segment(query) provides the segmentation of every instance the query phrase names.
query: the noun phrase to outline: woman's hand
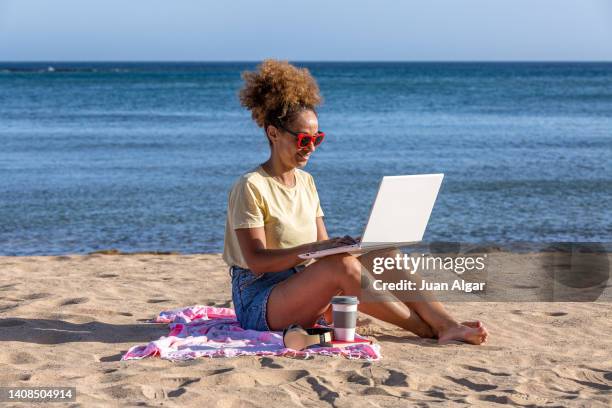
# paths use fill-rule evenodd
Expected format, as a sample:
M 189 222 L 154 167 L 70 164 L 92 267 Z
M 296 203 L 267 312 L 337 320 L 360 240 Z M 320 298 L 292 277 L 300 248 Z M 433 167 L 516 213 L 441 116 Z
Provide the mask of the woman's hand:
M 351 237 L 347 235 L 343 237 L 336 237 L 329 239 L 315 242 L 305 245 L 305 252 L 309 253 L 327 249 L 330 249 L 347 245 L 352 245 L 358 243 L 358 241 Z

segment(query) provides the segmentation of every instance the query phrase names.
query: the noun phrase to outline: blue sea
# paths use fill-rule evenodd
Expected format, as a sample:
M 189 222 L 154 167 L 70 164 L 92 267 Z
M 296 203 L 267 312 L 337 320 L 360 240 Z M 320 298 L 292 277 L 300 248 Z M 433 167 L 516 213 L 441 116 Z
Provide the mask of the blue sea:
M 425 236 L 426 241 L 492 242 L 502 244 L 515 242 L 612 241 L 612 64 L 598 63 L 297 63 L 310 69 L 318 81 L 325 101 L 320 110 L 320 128 L 327 134 L 325 143 L 317 150 L 306 169 L 315 176 L 330 235 L 361 234 L 381 176 L 441 172 L 446 176 Z M 267 159 L 269 144 L 237 100 L 242 71 L 255 68 L 256 63 L 0 63 L 0 255 L 33 255 L 83 253 L 113 248 L 123 251 L 177 251 L 183 253 L 218 252 L 222 250 L 227 194 L 236 177 Z M 406 197 L 406 211 L 410 211 L 410 197 Z

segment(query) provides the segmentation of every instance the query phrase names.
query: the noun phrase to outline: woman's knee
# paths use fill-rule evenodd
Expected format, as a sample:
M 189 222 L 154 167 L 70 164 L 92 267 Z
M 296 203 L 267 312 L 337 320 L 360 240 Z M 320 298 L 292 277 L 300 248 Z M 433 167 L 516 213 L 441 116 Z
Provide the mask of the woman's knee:
M 330 262 L 332 263 L 331 267 L 333 268 L 334 274 L 339 281 L 345 280 L 350 279 L 348 280 L 360 281 L 361 275 L 361 264 L 355 256 L 345 253 L 331 256 Z

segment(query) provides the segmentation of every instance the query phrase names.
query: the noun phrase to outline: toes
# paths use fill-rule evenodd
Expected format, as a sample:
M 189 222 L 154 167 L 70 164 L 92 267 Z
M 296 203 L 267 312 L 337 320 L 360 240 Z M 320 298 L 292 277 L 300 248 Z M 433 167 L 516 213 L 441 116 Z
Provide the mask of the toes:
M 469 337 L 472 339 L 474 344 L 482 344 L 485 340 L 486 342 L 487 334 L 483 327 L 470 327 L 471 334 L 465 336 L 467 337 L 465 338 Z
M 481 321 L 465 321 L 467 322 L 462 322 L 461 324 L 467 327 L 478 329 L 479 333 L 486 338 L 487 337 L 489 333 Z
M 488 333 L 487 332 L 486 329 L 482 326 L 468 326 L 473 333 L 477 333 L 480 337 Z
M 462 322 L 461 324 L 468 327 L 477 328 L 483 327 L 482 322 L 478 321 L 465 321 L 467 322 Z
M 476 345 L 486 343 L 489 333 L 481 321 L 466 321 L 445 333 L 444 335 L 440 336 L 438 342 L 441 344 L 445 344 L 451 341 L 456 340 L 462 341 Z

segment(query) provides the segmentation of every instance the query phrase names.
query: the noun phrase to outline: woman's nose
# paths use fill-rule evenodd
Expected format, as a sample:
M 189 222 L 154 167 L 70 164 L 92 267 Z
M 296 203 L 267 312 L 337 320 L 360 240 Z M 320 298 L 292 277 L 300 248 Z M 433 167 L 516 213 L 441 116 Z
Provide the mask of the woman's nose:
M 311 153 L 315 151 L 316 149 L 315 145 L 314 147 L 314 142 L 310 142 L 306 148 L 306 150 L 307 150 Z

